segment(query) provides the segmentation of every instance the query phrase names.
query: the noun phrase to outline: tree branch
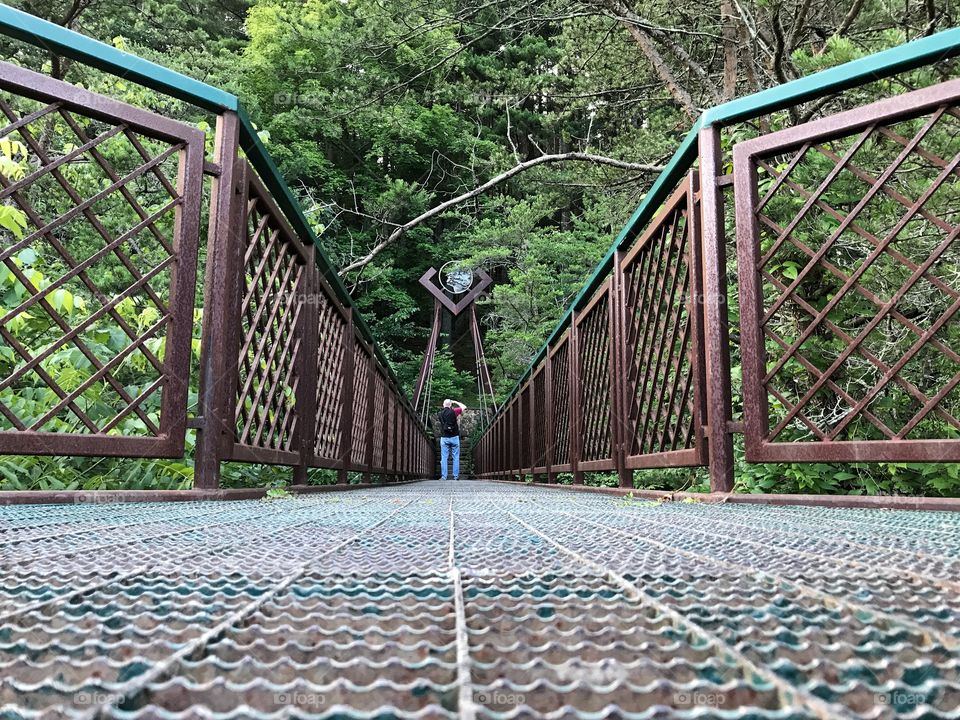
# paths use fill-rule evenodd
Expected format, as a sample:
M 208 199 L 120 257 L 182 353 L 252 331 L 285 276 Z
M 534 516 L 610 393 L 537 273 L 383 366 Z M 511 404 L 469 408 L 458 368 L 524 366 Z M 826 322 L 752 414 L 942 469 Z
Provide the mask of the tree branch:
M 859 15 L 865 3 L 865 0 L 854 0 L 849 9 L 841 24 L 836 30 L 834 34 L 835 37 L 842 37 L 847 33 Z M 824 43 L 821 54 L 826 50 L 827 43 Z
M 408 231 L 439 215 L 456 205 L 476 197 L 512 178 L 526 171 L 538 166 L 563 162 L 588 162 L 632 171 L 659 172 L 664 168 L 659 165 L 629 162 L 604 156 L 580 152 L 570 152 L 557 154 L 546 154 L 520 163 L 474 188 L 435 206 L 407 222 L 398 226 L 384 239 L 377 244 L 365 255 L 342 268 L 339 273 L 342 276 L 366 266 L 383 251 L 395 243 Z
M 683 46 L 674 39 L 675 30 L 658 27 L 640 16 L 621 0 L 602 0 L 603 3 L 628 30 L 641 47 L 641 49 L 667 85 L 672 85 L 689 99 L 691 94 L 680 86 L 674 75 L 667 69 L 664 75 L 666 64 L 652 45 L 654 39 L 662 43 L 702 84 L 700 89 L 714 102 L 721 103 L 721 96 L 716 90 L 706 70 L 696 62 Z M 691 99 L 690 108 L 694 111 L 690 118 L 695 119 L 696 110 Z M 684 105 L 684 100 L 675 94 L 676 99 Z M 658 67 L 658 61 L 663 65 Z

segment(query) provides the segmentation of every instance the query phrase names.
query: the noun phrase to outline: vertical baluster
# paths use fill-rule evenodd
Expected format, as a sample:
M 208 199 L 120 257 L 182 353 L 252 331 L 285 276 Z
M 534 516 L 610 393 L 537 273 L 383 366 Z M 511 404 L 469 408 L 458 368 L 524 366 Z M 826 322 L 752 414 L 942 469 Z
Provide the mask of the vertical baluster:
M 345 311 L 344 325 L 342 341 L 343 350 L 341 398 L 339 403 L 340 411 L 340 434 L 341 438 L 340 457 L 341 466 L 338 470 L 337 477 L 339 484 L 347 484 L 352 463 L 353 446 L 355 433 L 354 420 L 355 362 L 356 342 L 352 308 L 347 307 Z
M 213 179 L 208 227 L 208 243 L 204 283 L 205 304 L 202 325 L 199 407 L 200 420 L 196 448 L 194 486 L 199 489 L 215 489 L 219 486 L 220 460 L 227 445 L 231 444 L 235 430 L 233 409 L 237 380 L 237 342 L 240 319 L 237 311 L 242 273 L 240 265 L 246 236 L 246 163 L 237 159 L 239 136 L 239 119 L 235 112 L 222 112 L 217 119 L 214 160 L 220 167 L 220 174 Z
M 722 190 L 718 184 L 722 163 L 719 127 L 709 127 L 701 130 L 699 135 L 702 245 L 703 259 L 705 349 L 707 384 L 709 438 L 708 445 L 711 492 L 730 492 L 733 487 L 733 444 L 728 425 L 732 418 L 731 401 L 731 385 L 727 305 L 725 223 Z

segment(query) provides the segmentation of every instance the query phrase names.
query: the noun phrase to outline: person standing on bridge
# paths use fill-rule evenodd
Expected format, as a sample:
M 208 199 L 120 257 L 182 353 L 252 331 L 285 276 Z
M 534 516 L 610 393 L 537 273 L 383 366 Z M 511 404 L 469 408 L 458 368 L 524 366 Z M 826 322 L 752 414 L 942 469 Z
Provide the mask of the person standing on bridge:
M 460 480 L 460 441 L 458 420 L 466 408 L 464 404 L 446 398 L 443 403 L 443 407 L 439 414 L 440 431 L 441 467 L 441 480 L 447 480 L 448 458 L 452 453 L 452 474 L 454 480 Z

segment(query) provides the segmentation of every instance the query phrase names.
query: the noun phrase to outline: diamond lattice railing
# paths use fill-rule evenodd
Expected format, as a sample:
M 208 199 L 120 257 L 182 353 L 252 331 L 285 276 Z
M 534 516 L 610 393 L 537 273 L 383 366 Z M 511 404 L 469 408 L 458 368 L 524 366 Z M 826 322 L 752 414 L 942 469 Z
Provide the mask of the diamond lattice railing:
M 960 432 L 960 358 L 956 319 L 960 304 L 960 253 L 958 213 L 960 206 L 960 114 L 954 105 L 940 103 L 915 118 L 881 117 L 825 138 L 814 137 L 791 148 L 763 147 L 759 138 L 752 158 L 759 180 L 754 210 L 757 226 L 755 251 L 760 283 L 758 314 L 766 358 L 760 379 L 768 410 L 767 441 L 802 441 L 917 440 L 955 436 Z
M 374 385 L 374 395 L 373 416 L 368 419 L 373 433 L 373 468 L 383 468 L 385 463 L 385 439 L 383 431 L 387 404 L 387 392 L 386 381 L 381 373 L 377 372 L 373 379 Z
M 368 422 L 368 414 L 369 394 L 372 390 L 371 385 L 371 362 L 370 357 L 359 342 L 354 347 L 354 383 L 352 425 L 355 429 L 363 429 L 363 433 L 358 430 L 354 433 L 358 441 L 353 443 L 352 452 L 352 463 L 359 464 L 366 462 L 366 454 L 368 446 L 367 433 L 373 431 Z
M 533 377 L 533 410 L 531 414 L 532 448 L 532 466 L 536 468 L 545 466 L 546 462 L 545 425 L 543 420 L 545 416 L 546 390 L 546 374 L 543 368 Z
M 250 182 L 250 195 L 247 205 L 248 239 L 244 257 L 245 279 L 240 309 L 242 340 L 239 354 L 238 395 L 236 410 L 238 444 L 253 447 L 288 451 L 293 448 L 299 419 L 296 402 L 303 334 L 301 319 L 306 302 L 304 284 L 306 261 L 304 249 L 285 225 L 258 180 Z
M 202 179 L 203 133 L 78 89 L 71 101 L 48 102 L 41 88 L 20 85 L 20 69 L 5 68 L 3 85 L 11 91 L 0 94 L 0 219 L 0 368 L 0 430 L 14 431 L 0 442 L 24 451 L 60 451 L 113 453 L 134 448 L 124 440 L 144 441 L 135 447 L 162 454 L 180 452 L 186 410 L 175 400 L 185 398 L 194 297 L 197 219 Z M 73 433 L 68 445 L 58 438 Z
M 317 456 L 332 459 L 338 459 L 342 442 L 340 421 L 342 401 L 344 348 L 343 336 L 346 329 L 344 321 L 333 302 L 325 294 L 321 293 L 316 296 L 318 307 L 318 329 L 316 427 L 315 452 Z
M 569 367 L 568 363 L 569 341 L 565 339 L 554 351 L 551 359 L 552 403 L 554 408 L 568 408 L 569 396 L 568 390 L 569 384 Z M 569 462 L 569 413 L 553 411 L 554 426 L 553 449 L 553 462 L 558 465 L 563 465 Z
M 690 190 L 688 181 L 678 189 L 655 225 L 650 228 L 623 259 L 625 329 L 624 336 L 628 414 L 631 423 L 630 455 L 637 456 L 689 450 L 688 460 L 699 463 L 697 436 L 702 414 L 698 404 L 700 380 L 697 375 L 696 344 L 699 336 L 700 318 L 692 310 L 702 291 L 697 281 L 698 238 L 693 236 L 688 210 Z
M 323 252 L 290 227 L 298 222 L 272 168 L 264 169 L 266 182 L 238 152 L 239 116 L 225 111 L 218 120 L 212 159 L 205 158 L 208 137 L 201 130 L 8 63 L 0 63 L 0 453 L 184 458 L 189 405 L 197 435 L 197 485 L 208 489 L 218 484 L 218 463 L 225 460 L 293 465 L 336 469 L 342 482 L 351 469 L 397 476 L 428 465 L 432 451 L 385 360 L 362 323 L 355 327 L 351 300 L 331 273 Z M 206 229 L 204 288 L 197 287 L 198 238 Z M 351 417 L 376 421 L 366 433 Z M 210 212 L 201 229 L 201 204 L 210 200 Z M 413 441 L 424 458 L 407 451 Z M 194 367 L 194 349 L 200 349 L 199 368 Z M 205 194 L 204 174 L 214 178 Z
M 610 327 L 609 323 L 610 295 L 608 282 L 607 290 L 602 290 L 595 302 L 587 308 L 578 320 L 578 346 L 581 375 L 580 397 L 583 419 L 583 443 L 582 460 L 591 461 L 611 458 L 610 387 Z

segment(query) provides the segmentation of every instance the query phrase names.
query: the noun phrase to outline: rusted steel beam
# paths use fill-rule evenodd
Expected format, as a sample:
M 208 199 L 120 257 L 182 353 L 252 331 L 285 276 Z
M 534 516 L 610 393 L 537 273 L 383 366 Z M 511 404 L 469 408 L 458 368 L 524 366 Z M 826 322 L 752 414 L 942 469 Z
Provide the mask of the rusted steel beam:
M 692 500 L 708 504 L 749 504 L 779 506 L 808 506 L 895 510 L 940 511 L 960 512 L 960 498 L 905 496 L 874 496 L 782 494 L 720 493 L 699 493 L 619 488 L 599 486 L 548 485 L 551 489 L 624 496 L 663 501 L 675 501 Z M 490 482 L 504 482 L 497 479 Z
M 701 129 L 699 138 L 700 158 L 701 228 L 704 294 L 703 299 L 703 311 L 705 330 L 705 357 L 707 378 L 707 420 L 709 427 L 708 449 L 711 491 L 728 492 L 732 490 L 734 481 L 734 465 L 732 436 L 727 429 L 732 413 L 726 271 L 726 247 L 723 190 L 717 185 L 717 178 L 722 175 L 722 154 L 719 129 L 715 127 Z
M 0 491 L 0 506 L 35 504 L 122 503 L 221 501 L 231 501 L 264 498 L 269 488 L 233 488 L 199 489 L 188 490 L 109 490 L 87 491 Z M 287 488 L 290 492 L 297 494 L 307 494 L 370 489 L 380 486 L 376 484 L 361 483 L 349 485 L 292 485 Z M 424 481 L 421 479 L 412 479 L 399 484 L 409 484 Z

